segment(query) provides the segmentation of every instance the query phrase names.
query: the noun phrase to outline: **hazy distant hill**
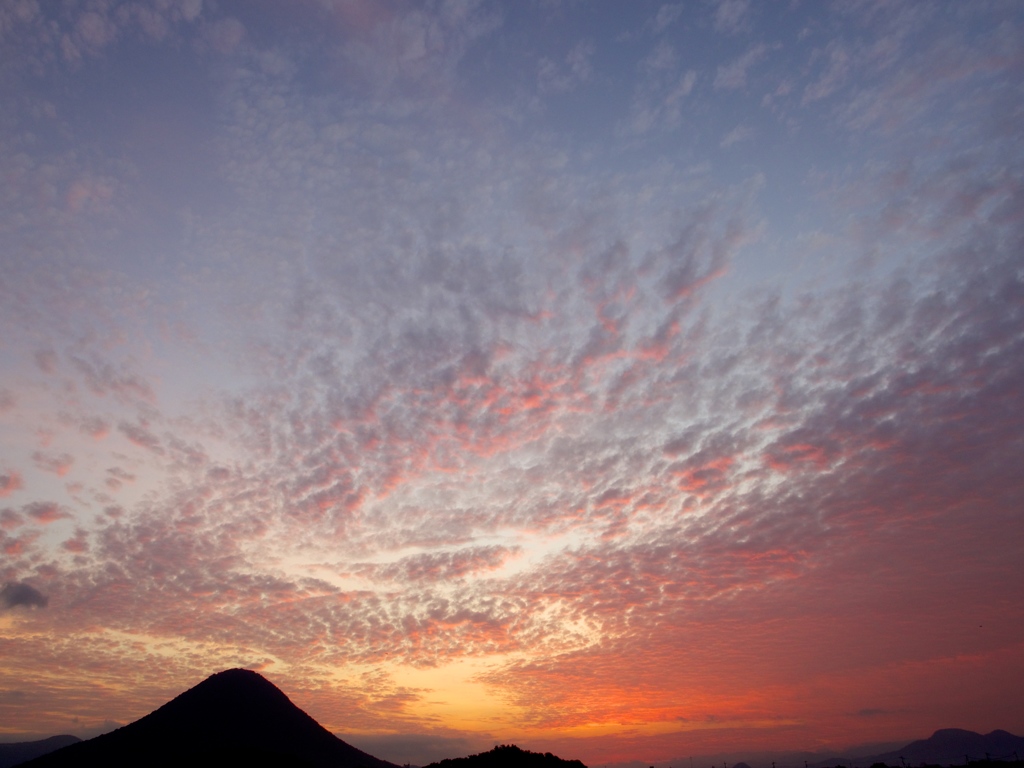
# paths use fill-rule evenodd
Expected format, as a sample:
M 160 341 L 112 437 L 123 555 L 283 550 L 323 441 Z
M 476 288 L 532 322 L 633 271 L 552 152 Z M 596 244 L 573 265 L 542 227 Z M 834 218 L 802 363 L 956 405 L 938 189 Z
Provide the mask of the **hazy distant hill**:
M 901 757 L 908 766 L 917 766 L 923 763 L 935 765 L 964 765 L 968 756 L 972 761 L 985 759 L 987 755 L 994 759 L 1014 759 L 1014 753 L 1024 757 L 1024 738 L 999 730 L 983 735 L 971 731 L 958 729 L 944 729 L 936 731 L 929 739 L 915 741 L 898 750 L 875 756 L 872 762 L 882 762 L 892 766 L 901 766 Z
M 107 768 L 178 768 L 206 768 L 243 765 L 249 768 L 397 768 L 392 764 L 364 753 L 333 735 L 290 701 L 285 694 L 259 674 L 248 670 L 234 669 L 216 674 L 139 720 L 109 733 L 65 747 L 24 764 L 33 768 L 80 768 L 84 766 L 103 766 Z
M 897 768 L 918 768 L 922 763 L 945 766 L 965 766 L 965 756 L 969 756 L 972 762 L 985 760 L 986 753 L 995 761 L 1002 761 L 1004 765 L 993 764 L 987 768 L 1011 768 L 1015 753 L 1024 759 L 1024 739 L 1001 730 L 985 735 L 958 729 L 944 729 L 935 732 L 930 738 L 903 744 L 891 742 L 859 745 L 836 753 L 739 750 L 708 755 L 681 756 L 674 759 L 652 763 L 657 768 L 688 768 L 691 763 L 697 768 L 727 765 L 731 768 L 737 768 L 742 760 L 754 768 L 769 768 L 774 764 L 780 768 L 832 768 L 838 765 L 868 768 L 878 762 Z M 650 762 L 633 761 L 608 764 L 604 768 L 649 768 Z
M 837 765 L 851 765 L 865 767 L 878 763 L 900 768 L 904 765 L 911 768 L 924 764 L 947 766 L 964 766 L 968 757 L 972 762 L 984 760 L 988 756 L 994 760 L 1014 760 L 1014 753 L 1024 757 L 1024 739 L 999 729 L 986 735 L 960 729 L 940 729 L 927 739 L 914 741 L 899 748 L 881 753 L 854 757 L 840 756 L 809 762 L 809 768 L 832 768 Z
M 77 737 L 70 735 L 59 735 L 40 740 L 11 743 L 0 743 L 0 768 L 9 768 L 34 758 L 54 751 L 63 747 L 81 741 Z
M 514 745 L 500 745 L 487 752 L 460 758 L 447 759 L 431 764 L 426 768 L 587 768 L 580 760 L 567 761 L 548 753 L 537 753 L 523 750 Z

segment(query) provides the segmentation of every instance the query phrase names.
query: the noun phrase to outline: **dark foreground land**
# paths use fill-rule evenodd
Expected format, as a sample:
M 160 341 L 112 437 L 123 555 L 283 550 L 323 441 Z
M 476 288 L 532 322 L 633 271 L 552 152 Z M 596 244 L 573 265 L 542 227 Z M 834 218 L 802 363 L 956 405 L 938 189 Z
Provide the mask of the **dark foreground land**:
M 283 692 L 256 672 L 236 668 L 215 674 L 138 721 L 84 742 L 70 735 L 16 744 L 0 744 L 0 768 L 201 768 L 395 768 L 399 767 L 366 753 L 336 737 L 291 702 Z M 936 731 L 930 738 L 910 743 L 897 751 L 855 759 L 837 757 L 813 763 L 803 760 L 803 768 L 945 768 L 950 765 L 971 768 L 1024 768 L 1024 738 L 999 730 L 983 735 L 957 728 Z M 500 745 L 487 752 L 433 763 L 426 768 L 587 768 L 580 760 L 565 760 L 551 754 L 530 752 L 513 745 Z M 787 759 L 780 763 L 781 768 L 800 764 Z M 734 763 L 732 768 L 751 768 L 744 763 Z
M 77 737 L 69 735 L 60 735 L 40 740 L 12 743 L 0 743 L 0 768 L 11 768 L 27 761 L 80 741 Z
M 580 760 L 567 761 L 548 753 L 536 753 L 523 750 L 514 745 L 500 745 L 487 752 L 460 758 L 447 759 L 431 764 L 426 768 L 587 768 Z
M 961 729 L 940 729 L 927 739 L 911 742 L 898 750 L 852 760 L 842 759 L 836 762 L 814 764 L 819 768 L 830 768 L 837 764 L 868 767 L 913 768 L 940 766 L 970 766 L 974 768 L 1010 768 L 1014 766 L 1020 767 L 1020 756 L 1024 754 L 1024 739 L 1002 730 L 996 730 L 984 735 Z
M 220 768 L 236 766 L 250 768 L 398 768 L 392 764 L 361 751 L 333 735 L 291 702 L 282 691 L 256 672 L 237 669 L 216 674 L 139 720 L 109 733 L 65 747 L 23 764 L 33 768 Z
M 138 721 L 88 741 L 80 741 L 73 737 L 58 737 L 45 741 L 6 746 L 12 760 L 0 768 L 125 768 L 399 768 L 393 764 L 368 754 L 337 738 L 291 702 L 284 693 L 256 672 L 234 669 L 214 675 Z M 513 745 L 501 745 L 488 752 L 433 764 L 439 768 L 587 768 L 581 761 L 565 761 L 553 755 L 525 751 Z

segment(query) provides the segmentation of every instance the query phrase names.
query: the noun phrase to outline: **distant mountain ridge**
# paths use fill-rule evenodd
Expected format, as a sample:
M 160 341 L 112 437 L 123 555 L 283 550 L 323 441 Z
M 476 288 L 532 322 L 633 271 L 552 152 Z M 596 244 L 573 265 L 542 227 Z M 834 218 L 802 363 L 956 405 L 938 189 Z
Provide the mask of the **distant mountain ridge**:
M 1024 754 L 1024 737 L 1020 737 L 1003 730 L 996 730 L 984 735 L 961 729 L 940 729 L 927 739 L 915 741 L 898 750 L 877 755 L 872 762 L 881 762 L 890 765 L 900 765 L 905 762 L 909 766 L 916 766 L 922 763 L 934 765 L 965 765 L 967 760 L 978 761 L 985 759 L 1014 759 Z
M 65 747 L 23 764 L 27 768 L 79 768 L 83 766 L 103 766 L 107 768 L 169 768 L 173 767 L 206 768 L 243 765 L 249 768 L 398 768 L 393 764 L 363 752 L 336 737 L 291 702 L 283 692 L 255 671 L 233 669 L 215 674 L 143 718 L 109 733 Z
M 961 729 L 939 729 L 929 738 L 906 743 L 897 749 L 897 743 L 853 746 L 843 752 L 823 752 L 736 750 L 692 756 L 693 764 L 700 768 L 725 764 L 732 768 L 742 761 L 755 768 L 770 768 L 773 764 L 780 768 L 832 768 L 838 766 L 869 768 L 876 763 L 883 763 L 894 768 L 918 768 L 921 764 L 947 766 L 964 766 L 968 756 L 972 763 L 984 761 L 987 754 L 993 761 L 1011 763 L 1024 756 L 1024 737 L 1016 736 L 1004 730 L 996 730 L 984 735 Z M 691 757 L 687 755 L 659 762 L 635 761 L 608 764 L 607 768 L 670 768 L 690 765 Z
M 59 735 L 39 740 L 10 743 L 0 743 L 0 768 L 11 768 L 39 756 L 50 753 L 65 746 L 80 742 L 80 738 L 70 735 Z
M 915 768 L 922 765 L 965 766 L 968 760 L 974 762 L 988 759 L 1014 761 L 1016 756 L 1024 755 L 1024 739 L 999 729 L 984 735 L 967 730 L 950 728 L 937 730 L 928 738 L 911 742 L 898 749 L 850 758 L 838 755 L 826 759 L 808 762 L 808 768 L 833 768 L 838 765 L 851 765 L 865 768 L 880 763 L 897 768 Z

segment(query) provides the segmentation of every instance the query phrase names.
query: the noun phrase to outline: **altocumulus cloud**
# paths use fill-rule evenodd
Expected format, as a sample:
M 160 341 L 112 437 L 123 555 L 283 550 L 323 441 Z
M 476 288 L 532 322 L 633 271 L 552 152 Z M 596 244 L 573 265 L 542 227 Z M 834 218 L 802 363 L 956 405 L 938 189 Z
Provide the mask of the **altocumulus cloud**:
M 697 732 L 783 746 L 910 733 L 965 720 L 1013 730 L 1024 661 L 1019 593 L 1024 439 L 1024 154 L 1019 124 L 1024 11 L 1005 5 L 892 3 L 872 6 L 652 2 L 567 4 L 498 2 L 232 4 L 153 0 L 97 4 L 15 3 L 0 9 L 0 40 L 11 52 L 0 95 L 12 113 L 0 122 L 0 247 L 5 255 L 0 297 L 0 506 L 0 689 L 32 691 L 28 704 L 0 704 L 4 728 L 56 732 L 73 718 L 132 720 L 217 668 L 257 664 L 319 720 L 396 763 L 468 752 L 521 732 L 621 734 L 595 748 L 542 746 L 590 762 L 638 756 L 631 733 L 666 733 L 649 756 L 690 754 Z M 36 670 L 76 671 L 45 682 Z
M 7 582 L 0 591 L 0 602 L 4 608 L 9 610 L 20 607 L 31 608 L 46 608 L 49 599 L 39 591 L 27 583 Z

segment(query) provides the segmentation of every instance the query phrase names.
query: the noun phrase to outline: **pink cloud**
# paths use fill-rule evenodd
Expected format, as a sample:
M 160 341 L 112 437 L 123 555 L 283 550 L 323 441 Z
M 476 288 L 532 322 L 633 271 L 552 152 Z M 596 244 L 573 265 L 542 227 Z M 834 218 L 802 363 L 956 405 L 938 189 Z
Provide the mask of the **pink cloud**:
M 83 419 L 80 424 L 79 428 L 81 432 L 90 436 L 97 440 L 101 440 L 109 434 L 110 426 L 105 420 L 99 417 L 89 417 Z
M 32 454 L 32 458 L 39 469 L 53 473 L 60 477 L 62 477 L 67 474 L 74 462 L 74 458 L 69 454 L 65 453 L 56 455 L 52 454 L 47 454 L 37 451 Z
M 132 444 L 150 451 L 158 455 L 164 455 L 165 451 L 161 444 L 160 439 L 148 429 L 148 425 L 144 423 L 133 424 L 126 422 L 121 422 L 118 426 L 119 430 Z
M 104 481 L 105 485 L 112 490 L 117 490 L 127 483 L 132 483 L 137 479 L 135 475 L 124 470 L 119 467 L 112 467 L 107 469 L 107 476 Z
M 6 508 L 0 511 L 0 528 L 8 530 L 11 530 L 24 524 L 24 517 L 12 509 Z
M 119 400 L 128 404 L 142 403 L 151 404 L 155 403 L 156 397 L 151 385 L 137 373 L 133 372 L 127 364 L 116 365 L 99 357 L 89 359 L 79 356 L 71 356 L 71 361 L 75 369 L 80 373 L 89 389 L 98 396 L 111 394 Z
M 32 545 L 39 537 L 38 532 L 34 531 L 22 533 L 19 537 L 11 537 L 0 531 L 0 546 L 5 554 L 11 557 L 17 557 L 28 553 Z
M 72 517 L 69 513 L 58 504 L 51 502 L 33 502 L 22 507 L 22 512 L 26 514 L 34 520 L 45 525 L 48 525 L 62 519 L 67 519 Z
M 8 470 L 0 474 L 0 498 L 5 497 L 23 488 L 23 481 L 19 472 Z
M 709 492 L 719 491 L 723 489 L 728 479 L 729 472 L 736 460 L 732 457 L 725 456 L 704 461 L 697 455 L 686 461 L 672 466 L 669 470 L 679 478 L 679 485 L 682 491 L 699 496 Z
M 64 550 L 78 555 L 83 554 L 89 550 L 88 538 L 89 534 L 85 529 L 77 528 L 74 536 L 64 541 L 61 546 Z

